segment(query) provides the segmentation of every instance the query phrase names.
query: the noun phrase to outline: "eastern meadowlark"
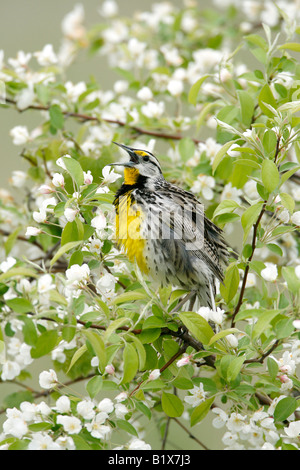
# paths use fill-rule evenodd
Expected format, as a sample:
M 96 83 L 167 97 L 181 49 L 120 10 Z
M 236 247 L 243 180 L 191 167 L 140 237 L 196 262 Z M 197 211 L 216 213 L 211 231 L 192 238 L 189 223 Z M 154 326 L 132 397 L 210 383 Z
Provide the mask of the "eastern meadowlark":
M 193 194 L 182 189 L 166 181 L 162 173 L 160 164 L 156 157 L 148 151 L 136 149 L 114 142 L 129 153 L 130 160 L 126 162 L 112 163 L 124 167 L 124 182 L 115 195 L 114 203 L 116 211 L 116 237 L 119 247 L 123 247 L 130 261 L 136 261 L 141 271 L 162 285 L 170 284 L 189 291 L 190 308 L 194 305 L 197 297 L 201 305 L 215 309 L 216 280 L 223 281 L 223 267 L 227 260 L 229 252 L 222 235 L 222 230 L 214 224 L 205 216 L 203 207 Z

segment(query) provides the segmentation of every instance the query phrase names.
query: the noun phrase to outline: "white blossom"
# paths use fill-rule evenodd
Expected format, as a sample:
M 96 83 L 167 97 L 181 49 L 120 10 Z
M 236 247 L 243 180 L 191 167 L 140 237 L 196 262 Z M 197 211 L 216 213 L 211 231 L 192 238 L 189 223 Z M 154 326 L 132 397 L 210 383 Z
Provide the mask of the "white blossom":
M 28 130 L 26 126 L 18 125 L 20 126 L 16 126 L 10 130 L 10 136 L 12 137 L 14 146 L 15 145 L 23 145 L 30 141 L 30 135 Z
M 115 398 L 115 400 L 119 403 L 126 400 L 128 397 L 127 393 L 126 392 L 122 392 L 118 394 Z
M 207 200 L 212 200 L 214 195 L 213 190 L 215 186 L 215 180 L 212 176 L 201 174 L 199 174 L 193 184 L 191 188 L 191 191 L 196 194 L 202 194 L 203 197 Z
M 96 283 L 96 287 L 97 291 L 103 295 L 112 294 L 110 293 L 114 292 L 116 282 L 117 282 L 116 278 L 111 274 L 109 273 L 105 273 L 107 274 L 102 275 L 98 281 Z
M 181 95 L 184 89 L 184 86 L 182 81 L 177 79 L 171 79 L 168 84 L 167 89 L 172 96 L 176 96 L 177 97 Z
M 84 176 L 84 184 L 88 185 L 92 183 L 93 181 L 93 177 L 90 170 L 86 171 L 88 172 L 83 172 Z
M 288 427 L 285 427 L 284 430 L 287 436 L 291 438 L 298 438 L 300 434 L 300 421 L 294 421 L 289 423 Z
M 85 263 L 81 265 L 81 266 L 77 264 L 73 264 L 70 268 L 66 270 L 66 276 L 68 284 L 71 284 L 72 286 L 77 288 L 80 284 L 85 284 L 89 278 L 90 272 L 89 266 Z
M 84 419 L 88 420 L 93 419 L 96 413 L 94 409 L 95 408 L 95 404 L 90 400 L 83 400 L 78 403 L 76 408 L 79 415 L 81 415 Z
M 204 390 L 203 383 L 200 383 L 199 388 L 198 386 L 194 386 L 190 393 L 192 394 L 187 396 L 184 399 L 184 401 L 193 407 L 195 407 L 197 406 L 206 399 L 207 394 L 206 393 Z
M 85 29 L 83 25 L 84 17 L 84 9 L 81 4 L 77 4 L 71 12 L 70 12 L 64 17 L 61 25 L 63 34 L 68 38 L 74 40 L 78 40 L 83 38 L 85 34 Z
M 128 408 L 124 405 L 120 403 L 117 403 L 115 406 L 115 413 L 116 417 L 120 419 L 124 419 L 125 415 L 129 412 Z
M 17 377 L 18 377 L 21 372 L 21 367 L 16 361 L 6 360 L 2 366 L 2 369 L 1 378 L 3 381 L 12 380 Z
M 97 406 L 97 409 L 101 412 L 106 412 L 104 413 L 110 414 L 114 409 L 114 405 L 111 399 L 107 398 L 105 398 L 99 402 Z
M 128 450 L 151 450 L 151 448 L 150 444 L 144 443 L 146 442 L 142 440 L 137 438 L 134 438 L 130 443 L 128 447 Z
M 74 416 L 57 415 L 57 424 L 61 424 L 66 432 L 69 434 L 77 434 L 81 431 L 82 427 L 82 425 L 80 419 Z
M 21 50 L 19 51 L 18 51 L 16 59 L 10 58 L 8 59 L 8 63 L 13 67 L 16 73 L 21 74 L 26 70 L 29 62 L 33 54 L 29 53 L 25 53 L 25 52 Z
M 216 407 L 212 409 L 212 412 L 217 415 L 213 420 L 212 423 L 215 428 L 220 428 L 224 426 L 227 421 L 228 417 L 227 413 L 223 410 L 220 408 Z
M 17 96 L 16 103 L 17 108 L 20 110 L 24 110 L 33 104 L 35 98 L 35 94 L 32 83 L 27 86 L 29 87 L 24 88 Z
M 26 231 L 25 236 L 27 237 L 36 236 L 41 233 L 41 230 L 36 227 L 32 226 L 28 226 L 26 229 Z
M 42 50 L 42 51 L 35 52 L 34 55 L 41 66 L 49 66 L 57 63 L 58 61 L 57 57 L 53 49 L 53 45 L 51 44 L 46 44 Z
M 266 267 L 261 271 L 261 275 L 266 281 L 270 281 L 271 282 L 276 280 L 278 275 L 277 267 L 275 264 L 266 262 L 265 265 Z
M 53 284 L 53 280 L 51 275 L 49 274 L 43 274 L 38 280 L 37 289 L 40 294 L 42 294 L 51 290 L 55 288 L 55 285 Z
M 3 424 L 3 430 L 5 434 L 9 435 L 9 434 L 19 439 L 22 439 L 28 432 L 28 428 L 27 424 L 24 419 L 20 415 L 19 417 L 15 417 L 15 418 L 12 417 L 7 419 Z
M 86 427 L 93 437 L 100 439 L 108 439 L 111 433 L 111 429 L 110 426 L 104 424 L 106 420 L 108 417 L 107 413 L 103 412 L 97 413 L 90 423 L 86 423 Z
M 291 217 L 291 222 L 297 226 L 300 226 L 300 211 L 297 211 L 293 213 Z
M 147 104 L 146 104 L 141 107 L 141 111 L 146 117 L 151 118 L 155 118 L 157 119 L 161 117 L 165 111 L 165 105 L 163 101 L 157 102 L 159 103 L 150 100 Z
M 73 103 L 77 102 L 78 99 L 80 95 L 86 91 L 86 86 L 85 82 L 82 81 L 77 83 L 78 84 L 74 84 L 70 81 L 67 81 L 64 86 L 65 86 L 66 90 L 67 98 L 69 100 Z
M 56 401 L 56 405 L 55 409 L 60 413 L 67 413 L 71 411 L 71 403 L 69 397 L 62 395 Z
M 159 378 L 160 374 L 160 370 L 158 369 L 154 369 L 154 371 L 153 369 L 149 375 L 149 380 L 155 380 Z
M 3 260 L 0 264 L 0 271 L 5 272 L 6 272 L 15 265 L 17 261 L 16 260 L 14 257 L 10 256 L 8 256 L 4 262 Z
M 78 209 L 74 209 L 69 207 L 64 209 L 64 215 L 68 222 L 73 222 L 75 219 L 78 213 Z
M 143 101 L 148 101 L 152 100 L 153 96 L 153 94 L 150 88 L 146 86 L 144 86 L 139 90 L 137 94 L 137 98 Z
M 53 388 L 57 385 L 58 381 L 57 376 L 54 370 L 53 369 L 49 369 L 49 371 L 44 371 L 39 374 L 39 382 L 40 386 L 44 389 L 49 389 Z
M 98 209 L 97 214 L 91 221 L 91 226 L 95 228 L 95 229 L 99 231 L 107 227 L 107 221 L 105 216 L 103 212 L 99 210 Z
M 280 221 L 285 224 L 289 222 L 290 216 L 289 211 L 285 209 L 286 210 L 282 210 L 277 216 Z
M 121 175 L 116 173 L 115 173 L 114 169 L 108 166 L 105 166 L 102 171 L 102 174 L 103 178 L 102 183 L 108 185 L 113 183 L 118 179 L 122 176 Z
M 61 450 L 61 447 L 59 443 L 54 441 L 53 440 L 46 432 L 35 432 L 32 439 L 28 445 L 28 450 Z
M 64 187 L 65 182 L 64 180 L 64 176 L 60 173 L 54 173 L 52 179 L 52 184 L 56 187 Z

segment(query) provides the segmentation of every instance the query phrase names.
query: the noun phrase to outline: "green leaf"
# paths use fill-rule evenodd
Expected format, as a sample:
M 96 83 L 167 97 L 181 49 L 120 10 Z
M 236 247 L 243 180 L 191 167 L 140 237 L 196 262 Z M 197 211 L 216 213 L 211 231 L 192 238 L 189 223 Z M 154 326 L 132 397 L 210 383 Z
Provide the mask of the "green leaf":
M 262 183 L 269 193 L 272 193 L 276 188 L 279 184 L 280 178 L 278 170 L 276 165 L 272 160 L 266 159 L 265 159 L 262 164 L 261 176 L 262 178 Z
M 214 401 L 214 397 L 211 397 L 199 404 L 193 411 L 191 415 L 191 426 L 193 426 L 203 420 L 210 410 L 211 407 Z
M 136 400 L 135 404 L 137 409 L 143 413 L 149 420 L 151 420 L 152 414 L 150 409 L 145 404 L 138 400 Z
M 267 359 L 267 365 L 269 373 L 271 378 L 274 379 L 278 376 L 277 375 L 279 368 L 278 364 L 273 358 L 269 357 Z
M 181 416 L 184 410 L 184 406 L 181 400 L 178 396 L 171 394 L 172 393 L 163 392 L 162 395 L 161 404 L 162 402 L 162 408 L 166 415 L 172 418 L 179 417 Z
M 62 246 L 60 248 L 56 253 L 52 259 L 50 263 L 50 266 L 54 266 L 52 265 L 63 255 L 72 249 L 76 247 L 83 242 L 81 241 L 74 241 L 65 244 Z
M 289 396 L 280 400 L 275 407 L 273 416 L 275 421 L 283 421 L 287 419 L 297 408 L 298 407 L 298 403 L 296 399 L 290 396 Z
M 276 133 L 272 130 L 268 129 L 264 134 L 263 139 L 263 146 L 265 151 L 265 155 L 267 159 L 275 156 L 277 143 L 277 138 Z
M 203 76 L 194 83 L 190 89 L 188 96 L 188 100 L 190 104 L 195 105 L 196 105 L 197 101 L 198 94 L 203 82 L 210 76 L 207 74 Z
M 4 281 L 4 280 L 12 278 L 17 276 L 24 277 L 32 277 L 36 278 L 37 276 L 36 272 L 32 269 L 20 267 L 15 267 L 17 268 L 12 268 L 5 272 L 0 275 L 0 282 Z
M 132 424 L 128 421 L 122 419 L 118 419 L 116 422 L 117 427 L 121 429 L 134 436 L 138 437 L 138 434 L 136 430 Z
M 215 172 L 218 166 L 221 162 L 223 158 L 224 157 L 231 146 L 231 145 L 236 141 L 232 140 L 224 144 L 221 148 L 217 153 L 214 158 L 212 165 L 212 169 L 213 173 Z
M 185 162 L 191 158 L 193 157 L 195 150 L 195 145 L 192 139 L 188 137 L 184 137 L 179 141 L 178 148 L 182 161 Z
M 294 101 L 288 102 L 281 105 L 278 109 L 279 112 L 287 112 L 293 114 L 299 111 L 300 109 L 300 100 L 296 100 Z
M 250 230 L 255 223 L 256 222 L 261 210 L 262 206 L 262 202 L 257 202 L 259 203 L 254 204 L 248 208 L 246 210 L 241 217 L 241 222 L 244 232 L 244 236 L 243 241 L 245 242 L 246 241 L 249 234 Z
M 144 322 L 143 325 L 143 330 L 150 328 L 150 329 L 155 328 L 161 328 L 166 326 L 166 323 L 164 319 L 153 315 L 153 316 L 148 317 Z
M 239 205 L 236 201 L 227 199 L 222 201 L 221 202 L 216 208 L 213 215 L 213 219 L 220 215 L 228 213 L 231 213 L 240 206 Z
M 257 338 L 263 334 L 270 325 L 271 321 L 280 313 L 280 310 L 266 310 L 261 312 L 256 323 L 255 324 L 252 331 L 252 338 L 253 340 Z
M 83 334 L 84 334 L 91 345 L 99 361 L 99 368 L 102 374 L 104 372 L 106 364 L 106 354 L 105 345 L 101 336 L 97 332 L 89 330 L 83 330 Z
M 100 375 L 96 375 L 90 379 L 86 385 L 86 389 L 90 397 L 90 398 L 94 398 L 99 392 L 102 389 L 103 381 L 102 377 Z
M 67 375 L 68 374 L 70 370 L 73 366 L 87 350 L 87 346 L 85 344 L 80 347 L 80 348 L 76 350 L 71 360 L 69 367 L 67 371 Z
M 87 443 L 86 439 L 81 436 L 82 435 L 76 434 L 72 434 L 72 439 L 74 442 L 77 451 L 78 450 L 83 450 L 87 451 L 88 450 L 92 450 L 91 446 Z
M 111 301 L 111 303 L 116 305 L 127 302 L 131 302 L 135 300 L 141 300 L 149 298 L 145 292 L 134 291 L 130 291 L 121 294 L 117 297 Z
M 129 319 L 125 317 L 121 317 L 111 322 L 105 332 L 103 337 L 105 344 L 109 339 L 109 338 L 113 332 L 114 332 L 119 328 L 129 322 Z
M 237 92 L 240 104 L 241 110 L 241 116 L 243 124 L 248 128 L 249 128 L 252 121 L 253 116 L 255 107 L 253 99 L 250 95 L 250 94 L 243 90 L 238 90 Z
M 255 34 L 250 34 L 245 37 L 245 40 L 249 43 L 254 45 L 257 46 L 265 51 L 269 50 L 268 49 L 268 45 L 266 41 L 262 36 Z
M 239 373 L 244 362 L 246 358 L 243 356 L 226 355 L 222 357 L 219 365 L 218 368 L 222 377 L 227 381 L 230 382 L 234 381 Z
M 20 314 L 25 313 L 32 312 L 33 310 L 33 306 L 29 300 L 22 298 L 12 298 L 14 299 L 7 300 L 6 303 L 9 308 L 15 312 Z
M 229 329 L 222 330 L 213 336 L 209 342 L 208 347 L 228 335 L 236 333 L 241 333 L 239 332 L 241 331 L 236 328 L 227 328 Z
M 84 184 L 84 176 L 82 168 L 79 162 L 73 158 L 67 157 L 61 157 L 61 158 L 65 166 L 67 171 L 71 176 L 78 186 L 80 186 Z
M 300 43 L 290 42 L 286 43 L 285 43 L 277 47 L 280 49 L 289 50 L 291 50 L 296 52 L 300 52 Z
M 146 351 L 143 345 L 137 336 L 133 335 L 132 334 L 132 339 L 136 349 L 138 355 L 139 363 L 139 370 L 143 370 L 145 369 L 146 357 Z
M 295 202 L 293 198 L 290 194 L 284 193 L 280 193 L 279 196 L 280 196 L 281 204 L 291 213 L 293 213 L 295 206 Z
M 214 335 L 214 333 L 211 327 L 205 319 L 200 315 L 196 313 L 192 312 L 181 312 L 178 316 L 183 323 L 188 329 L 194 337 L 195 336 L 202 344 L 208 344 L 210 340 Z
M 50 106 L 49 110 L 50 122 L 52 128 L 56 130 L 61 129 L 63 129 L 64 125 L 64 116 L 59 105 L 57 104 L 53 104 L 55 105 Z
M 275 110 L 277 106 L 277 105 L 276 101 L 268 84 L 265 84 L 261 90 L 261 91 L 258 98 L 258 102 L 261 109 L 264 114 L 269 117 L 274 117 L 274 113 L 265 105 L 271 105 Z
M 53 424 L 48 422 L 39 422 L 37 423 L 33 423 L 28 425 L 29 430 L 33 432 L 40 432 L 49 430 L 52 428 Z
M 185 390 L 189 390 L 193 388 L 194 384 L 193 383 L 189 378 L 183 377 L 177 377 L 171 382 L 173 386 L 179 389 Z
M 44 332 L 37 338 L 35 345 L 31 350 L 31 357 L 36 359 L 37 358 L 44 356 L 48 354 L 56 347 L 58 339 L 58 334 L 57 330 L 48 330 Z
M 19 234 L 22 229 L 23 231 L 23 227 L 21 226 L 20 226 L 11 233 L 10 234 L 6 239 L 5 244 L 4 242 L 5 253 L 7 257 L 8 255 L 12 249 Z
M 25 343 L 31 346 L 35 346 L 38 336 L 35 324 L 34 323 L 31 319 L 24 315 L 24 316 L 18 318 L 23 322 L 23 326 L 22 331 Z
M 282 274 L 288 286 L 289 291 L 290 291 L 295 295 L 299 293 L 300 289 L 300 279 L 296 276 L 294 267 L 290 266 L 284 266 L 282 269 Z
M 137 354 L 136 350 L 132 344 L 130 343 L 126 343 L 123 353 L 123 359 L 124 363 L 123 370 L 123 377 L 121 382 L 122 384 L 127 383 L 132 381 L 136 374 L 138 369 L 139 363 L 138 355 Z
M 227 267 L 224 279 L 224 283 L 220 285 L 220 292 L 226 303 L 228 303 L 232 300 L 236 293 L 238 288 L 240 279 L 239 272 L 238 268 L 237 268 L 236 264 L 233 263 Z

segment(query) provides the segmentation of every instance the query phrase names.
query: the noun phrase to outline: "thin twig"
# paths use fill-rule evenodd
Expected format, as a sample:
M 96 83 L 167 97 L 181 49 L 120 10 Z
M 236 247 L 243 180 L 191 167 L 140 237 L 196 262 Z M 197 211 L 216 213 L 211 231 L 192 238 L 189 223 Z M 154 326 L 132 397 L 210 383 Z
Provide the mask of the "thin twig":
M 248 274 L 250 269 L 250 262 L 251 262 L 254 255 L 255 250 L 256 246 L 256 240 L 258 228 L 261 220 L 265 211 L 267 201 L 264 201 L 263 205 L 257 220 L 255 224 L 253 226 L 253 233 L 251 247 L 251 253 L 249 257 L 248 256 L 247 264 L 245 268 L 243 279 L 242 283 L 239 297 L 238 302 L 235 309 L 232 317 L 231 326 L 234 328 L 236 315 L 237 315 L 243 302 L 243 299 L 247 281 Z
M 158 130 L 149 130 L 142 128 L 138 126 L 132 126 L 123 121 L 105 118 L 101 118 L 81 113 L 74 112 L 62 111 L 62 114 L 66 117 L 72 117 L 80 120 L 84 122 L 93 121 L 99 123 L 104 122 L 117 125 L 121 127 L 127 127 L 131 130 L 137 133 L 142 135 L 146 135 L 163 139 L 176 140 L 180 140 L 184 137 L 180 134 L 170 134 L 162 132 Z M 5 99 L 6 104 L 14 105 L 19 112 L 23 112 L 30 109 L 33 110 L 45 111 L 49 111 L 50 106 L 35 105 L 31 105 L 26 108 L 21 110 L 16 107 L 16 101 L 9 98 Z M 195 138 L 191 138 L 195 144 L 201 143 L 203 141 Z
M 265 212 L 267 203 L 267 200 L 264 200 L 260 213 L 257 220 L 253 226 L 253 231 L 251 247 L 251 253 L 247 260 L 247 264 L 245 268 L 242 284 L 238 301 L 232 317 L 231 326 L 234 328 L 236 315 L 237 315 L 243 302 L 243 299 L 247 281 L 248 274 L 250 269 L 250 262 L 252 261 L 256 247 L 258 227 Z M 273 162 L 276 163 L 278 156 L 280 152 L 280 138 L 278 137 L 276 145 L 275 153 Z
M 210 450 L 207 446 L 200 441 L 195 435 L 191 433 L 189 429 L 184 426 L 177 418 L 172 418 L 188 435 L 191 439 L 195 440 L 204 450 Z

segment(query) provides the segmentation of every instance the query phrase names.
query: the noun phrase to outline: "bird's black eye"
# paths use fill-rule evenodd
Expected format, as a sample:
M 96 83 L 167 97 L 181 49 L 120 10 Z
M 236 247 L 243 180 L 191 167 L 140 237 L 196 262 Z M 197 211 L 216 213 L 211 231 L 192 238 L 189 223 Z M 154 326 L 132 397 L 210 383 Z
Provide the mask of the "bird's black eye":
M 149 160 L 149 156 L 147 155 L 146 155 L 143 157 L 143 161 L 146 162 L 150 161 Z

